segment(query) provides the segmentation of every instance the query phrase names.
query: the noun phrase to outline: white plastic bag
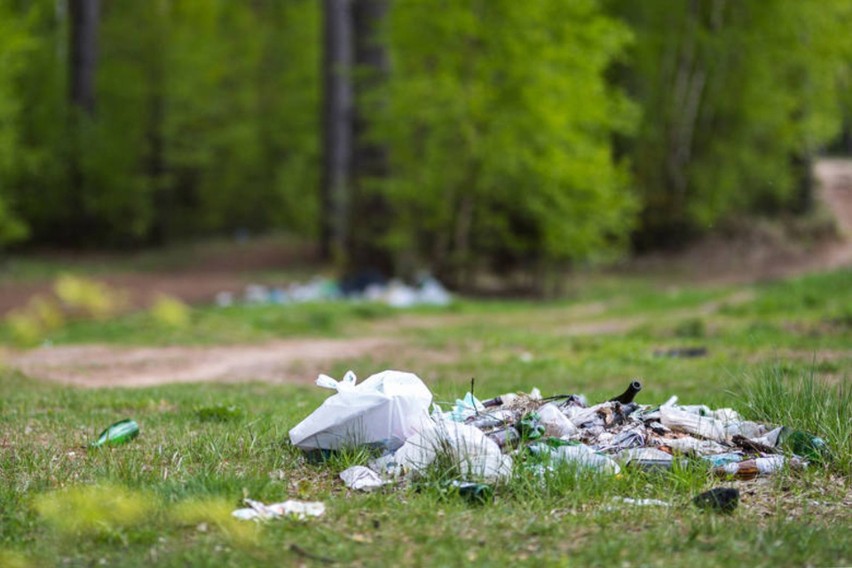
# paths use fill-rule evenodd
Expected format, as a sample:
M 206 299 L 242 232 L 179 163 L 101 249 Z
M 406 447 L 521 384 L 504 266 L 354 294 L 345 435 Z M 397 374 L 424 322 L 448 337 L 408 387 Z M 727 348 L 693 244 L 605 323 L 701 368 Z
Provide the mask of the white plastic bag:
M 398 448 L 421 428 L 424 423 L 429 422 L 428 412 L 432 399 L 432 394 L 423 382 L 414 374 L 392 370 L 388 370 L 371 376 L 358 385 L 354 374 L 350 370 L 340 382 L 321 374 L 316 381 L 317 386 L 338 390 L 336 394 L 325 400 L 322 405 L 289 432 L 291 443 L 302 449 L 327 449 L 331 450 L 368 444 L 386 447 L 392 451 Z

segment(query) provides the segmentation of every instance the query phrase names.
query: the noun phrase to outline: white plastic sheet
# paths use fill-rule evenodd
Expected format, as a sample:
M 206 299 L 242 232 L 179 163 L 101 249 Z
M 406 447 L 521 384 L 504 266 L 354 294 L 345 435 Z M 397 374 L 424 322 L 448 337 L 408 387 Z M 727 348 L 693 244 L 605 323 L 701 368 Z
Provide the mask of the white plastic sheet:
M 321 502 L 307 502 L 295 500 L 288 500 L 284 502 L 267 505 L 261 502 L 250 499 L 245 499 L 245 503 L 250 507 L 235 510 L 231 514 L 236 518 L 242 520 L 253 520 L 260 521 L 280 518 L 287 516 L 292 516 L 301 520 L 309 517 L 317 517 L 323 515 L 325 511 L 325 505 Z
M 382 479 L 377 473 L 369 468 L 362 466 L 353 466 L 340 473 L 340 477 L 348 488 L 356 490 L 369 491 L 383 487 L 387 482 Z
M 702 416 L 696 413 L 686 411 L 674 406 L 665 406 L 660 407 L 661 421 L 663 425 L 673 430 L 680 431 L 699 436 L 706 439 L 719 442 L 723 441 L 728 437 L 725 423 L 710 416 Z
M 317 386 L 338 390 L 336 394 L 325 400 L 322 405 L 289 432 L 291 443 L 302 449 L 326 449 L 331 450 L 362 445 L 384 446 L 393 452 L 427 423 L 432 423 L 427 414 L 432 400 L 432 394 L 423 382 L 414 374 L 392 370 L 388 370 L 371 376 L 359 384 L 354 374 L 350 370 L 340 382 L 321 374 L 316 381 Z
M 492 480 L 507 478 L 512 473 L 512 457 L 502 454 L 498 445 L 476 427 L 451 421 L 439 421 L 430 428 L 424 430 L 409 439 L 396 453 L 394 459 L 403 472 L 420 473 L 427 469 L 441 453 L 448 456 L 459 469 L 460 475 L 466 478 Z
M 549 455 L 552 463 L 568 463 L 575 464 L 583 468 L 609 474 L 616 474 L 620 473 L 621 469 L 619 465 L 609 457 L 596 453 L 593 449 L 583 444 L 571 446 L 561 446 L 556 448 L 552 448 L 542 444 L 538 444 L 530 448 L 535 452 Z

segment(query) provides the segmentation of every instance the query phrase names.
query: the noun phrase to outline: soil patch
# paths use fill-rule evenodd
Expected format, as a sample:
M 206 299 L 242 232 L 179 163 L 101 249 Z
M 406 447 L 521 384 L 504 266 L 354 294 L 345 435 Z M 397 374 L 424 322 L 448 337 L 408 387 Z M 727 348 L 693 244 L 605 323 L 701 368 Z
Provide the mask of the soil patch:
M 212 381 L 238 382 L 255 380 L 273 383 L 296 383 L 307 384 L 314 380 L 318 372 L 328 370 L 329 365 L 337 361 L 367 356 L 380 357 L 396 350 L 400 346 L 397 340 L 384 338 L 359 339 L 313 339 L 281 340 L 258 345 L 144 348 L 97 345 L 46 347 L 23 352 L 9 352 L 4 359 L 5 364 L 29 376 L 81 387 L 145 387 L 170 383 L 188 383 Z

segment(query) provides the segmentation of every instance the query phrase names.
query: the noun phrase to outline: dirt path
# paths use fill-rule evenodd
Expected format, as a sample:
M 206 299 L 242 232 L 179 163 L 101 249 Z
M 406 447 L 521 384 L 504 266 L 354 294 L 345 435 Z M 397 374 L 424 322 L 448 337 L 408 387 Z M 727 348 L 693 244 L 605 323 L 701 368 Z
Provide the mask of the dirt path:
M 655 253 L 631 261 L 624 271 L 637 274 L 676 276 L 681 280 L 716 285 L 744 284 L 848 267 L 852 267 L 852 159 L 821 159 L 815 165 L 813 173 L 817 182 L 816 201 L 834 218 L 839 234 L 838 238 L 814 243 L 798 242 L 783 232 L 778 225 L 763 225 L 758 221 L 743 230 L 743 234 L 736 237 L 712 236 L 690 246 L 687 250 L 675 253 Z
M 37 349 L 25 352 L 8 351 L 0 354 L 1 361 L 29 376 L 81 387 L 141 387 L 169 383 L 257 380 L 271 382 L 306 383 L 336 361 L 366 357 L 404 366 L 406 361 L 453 361 L 461 354 L 416 348 L 403 339 L 403 333 L 443 326 L 455 326 L 482 319 L 497 325 L 524 325 L 523 315 L 505 314 L 478 316 L 449 314 L 444 316 L 401 316 L 373 323 L 362 330 L 368 337 L 352 339 L 304 339 L 282 340 L 256 345 L 201 347 L 134 348 L 97 345 L 67 346 Z M 852 160 L 823 160 L 816 165 L 815 174 L 820 182 L 818 197 L 835 215 L 843 238 L 810 250 L 765 252 L 758 247 L 740 252 L 721 249 L 718 259 L 706 251 L 697 250 L 687 262 L 701 266 L 707 277 L 701 279 L 708 282 L 752 282 L 769 277 L 780 277 L 852 265 Z M 246 279 L 239 273 L 227 273 L 214 262 L 200 273 L 186 272 L 168 273 L 120 274 L 107 279 L 112 283 L 132 290 L 142 300 L 156 291 L 169 293 L 190 301 L 208 300 L 217 290 L 238 288 Z M 554 326 L 554 333 L 565 336 L 599 335 L 625 332 L 650 320 L 650 316 L 603 318 L 607 305 L 597 302 L 556 311 L 538 322 Z M 0 313 L 44 284 L 0 284 Z M 712 302 L 691 310 L 679 311 L 671 317 L 686 317 L 711 314 L 719 308 L 721 302 Z M 750 300 L 749 291 L 743 291 L 725 299 L 728 304 Z
M 0 361 L 30 377 L 86 388 L 113 387 L 144 387 L 174 383 L 261 381 L 271 383 L 309 384 L 319 372 L 324 372 L 337 361 L 364 358 L 387 362 L 391 367 L 408 368 L 424 361 L 443 363 L 455 362 L 468 350 L 475 347 L 475 341 L 456 350 L 419 347 L 404 338 L 414 336 L 418 330 L 479 324 L 522 327 L 531 324 L 523 314 L 491 314 L 484 316 L 450 315 L 419 317 L 404 315 L 361 327 L 365 338 L 279 340 L 256 345 L 141 347 L 123 347 L 104 345 L 77 345 L 39 348 L 27 351 L 8 350 L 0 353 Z M 604 304 L 596 302 L 536 314 L 535 325 L 551 326 L 556 336 L 569 337 L 623 333 L 652 321 L 653 315 L 621 317 L 598 317 L 606 309 Z M 721 300 L 706 303 L 695 308 L 679 310 L 668 315 L 675 319 L 712 314 L 722 306 L 748 301 L 752 296 L 749 291 L 739 291 Z
M 188 347 L 184 346 L 139 348 L 93 345 L 65 346 L 35 349 L 21 353 L 7 353 L 6 364 L 29 376 L 81 387 L 143 387 L 169 383 L 220 381 L 234 382 L 256 380 L 273 383 L 308 383 L 316 377 L 314 368 L 328 365 L 336 361 L 386 353 L 400 346 L 397 340 L 385 338 L 367 338 L 363 339 L 305 339 L 276 341 L 262 344 L 206 347 Z

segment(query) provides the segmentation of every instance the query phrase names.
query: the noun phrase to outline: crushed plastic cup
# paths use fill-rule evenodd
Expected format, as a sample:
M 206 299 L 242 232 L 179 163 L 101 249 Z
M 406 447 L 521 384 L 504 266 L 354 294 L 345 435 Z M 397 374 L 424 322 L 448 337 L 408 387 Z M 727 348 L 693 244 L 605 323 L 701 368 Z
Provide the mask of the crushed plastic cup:
M 558 438 L 567 437 L 572 437 L 580 433 L 577 428 L 565 415 L 557 406 L 551 403 L 547 403 L 538 408 L 538 412 L 540 422 L 544 427 L 544 434 L 550 436 Z

